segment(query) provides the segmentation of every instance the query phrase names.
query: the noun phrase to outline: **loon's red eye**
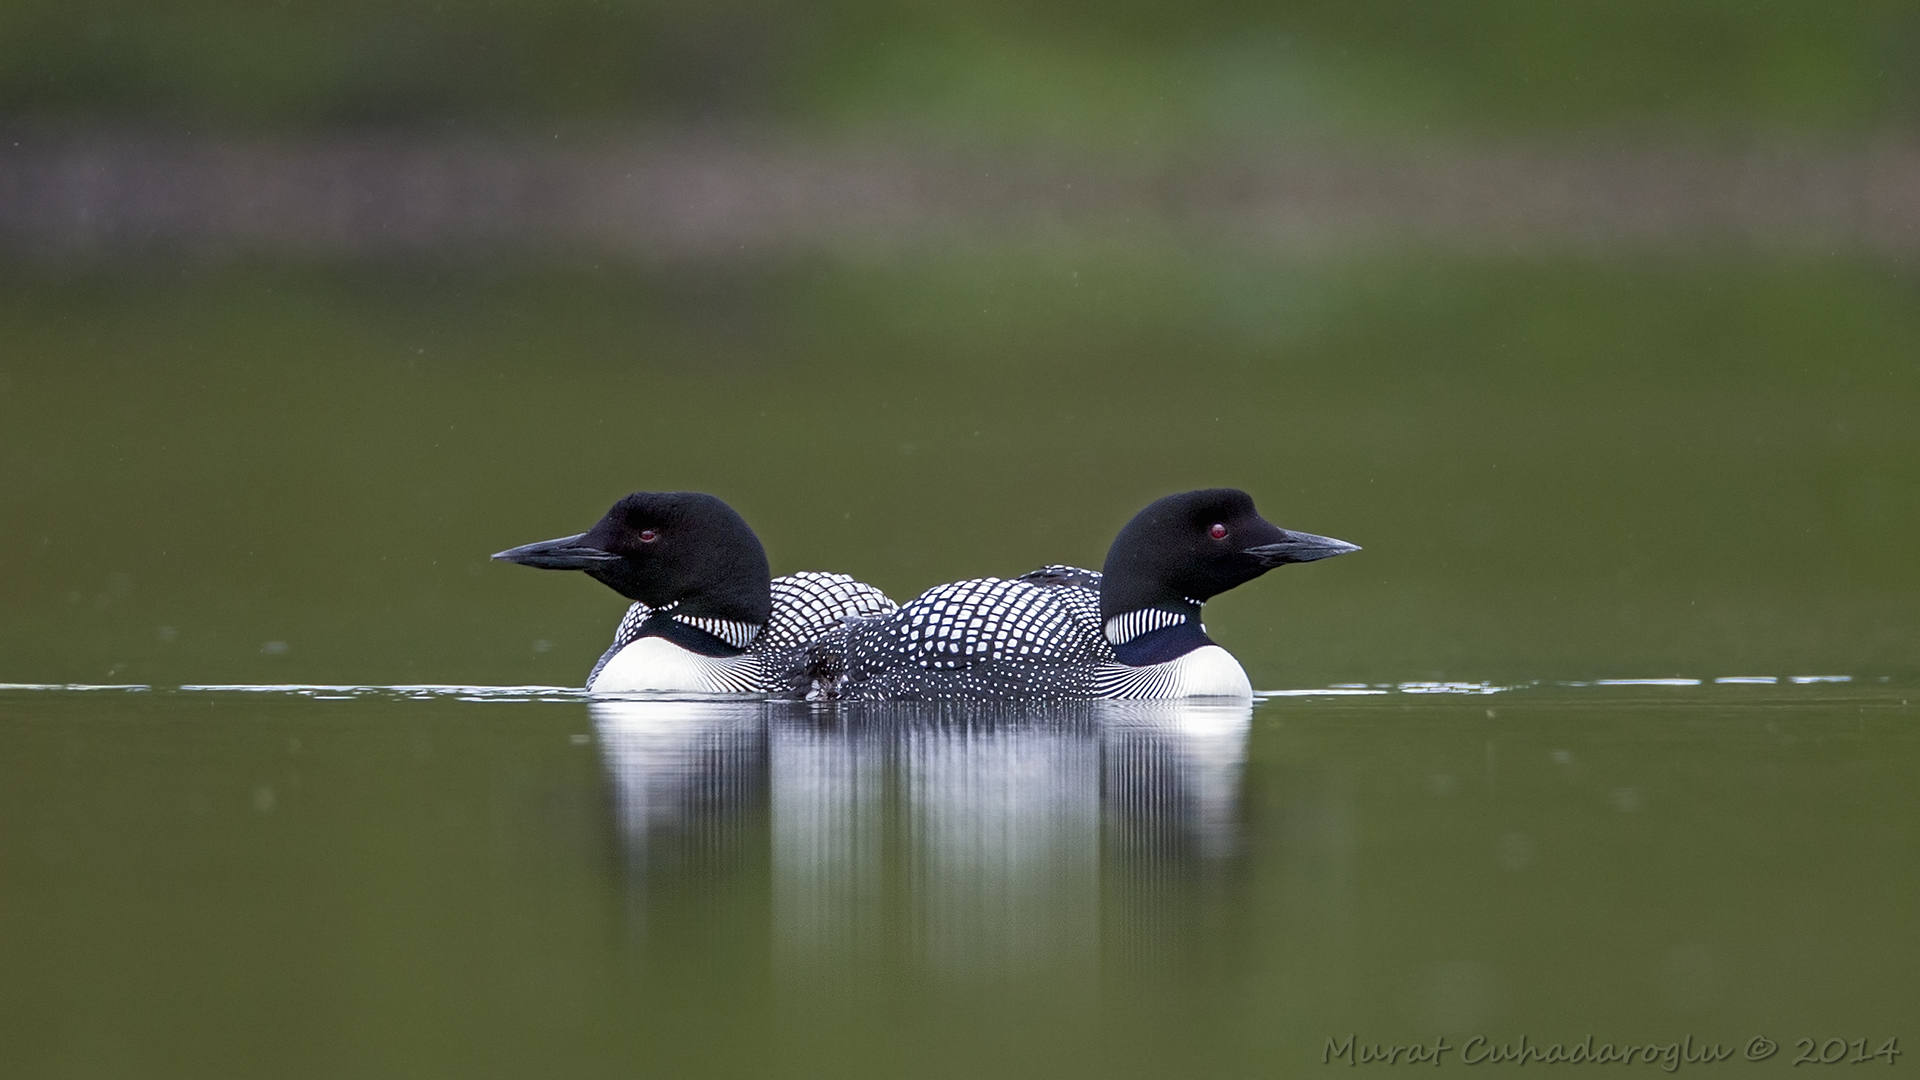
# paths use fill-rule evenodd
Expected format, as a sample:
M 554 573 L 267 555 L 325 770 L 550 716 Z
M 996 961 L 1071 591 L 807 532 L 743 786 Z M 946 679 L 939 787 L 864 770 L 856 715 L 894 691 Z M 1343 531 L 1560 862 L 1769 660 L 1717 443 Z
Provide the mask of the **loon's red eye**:
M 658 535 L 654 529 L 642 529 L 639 534 L 639 539 L 644 543 L 650 543 L 655 541 Z
M 1212 525 L 1209 531 L 1210 536 L 1216 540 L 1223 539 L 1228 535 L 1228 528 L 1223 524 L 1216 523 Z

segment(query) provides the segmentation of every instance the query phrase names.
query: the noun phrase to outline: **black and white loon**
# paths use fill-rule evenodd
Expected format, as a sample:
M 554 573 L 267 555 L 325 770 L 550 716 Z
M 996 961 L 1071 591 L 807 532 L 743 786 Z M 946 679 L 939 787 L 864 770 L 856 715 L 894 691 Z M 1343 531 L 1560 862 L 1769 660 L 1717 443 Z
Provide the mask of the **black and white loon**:
M 716 496 L 690 492 L 638 492 L 622 499 L 587 533 L 526 545 L 494 554 L 494 559 L 547 569 L 581 570 L 634 602 L 619 625 L 614 640 L 588 677 L 586 689 L 595 693 L 650 691 L 763 695 L 781 687 L 774 674 L 794 666 L 794 655 L 847 618 L 884 615 L 897 606 L 877 589 L 842 574 L 804 572 L 772 579 L 763 545 L 741 516 Z
M 1287 563 L 1308 562 L 1360 550 L 1344 541 L 1279 528 L 1259 516 L 1249 495 L 1234 489 L 1210 489 L 1168 496 L 1149 505 L 1119 531 L 1100 573 L 1057 565 L 1010 580 L 982 578 L 941 585 L 884 615 L 850 621 L 808 649 L 807 664 L 784 675 L 788 688 L 814 699 L 1163 699 L 1197 697 L 1251 698 L 1251 683 L 1235 657 L 1209 639 L 1199 617 L 1204 601 Z

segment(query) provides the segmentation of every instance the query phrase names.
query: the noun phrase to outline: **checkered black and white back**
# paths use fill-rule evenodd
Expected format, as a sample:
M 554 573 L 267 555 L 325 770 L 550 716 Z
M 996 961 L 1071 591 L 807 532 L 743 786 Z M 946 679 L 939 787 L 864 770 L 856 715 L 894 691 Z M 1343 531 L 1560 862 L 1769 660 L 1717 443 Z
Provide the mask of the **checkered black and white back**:
M 676 614 L 670 604 L 656 610 L 641 602 L 632 603 L 619 625 L 613 640 L 586 680 L 589 686 L 613 657 L 638 638 L 646 620 L 661 615 L 708 633 L 746 653 L 727 663 L 730 673 L 724 692 L 771 692 L 778 687 L 765 674 L 793 662 L 791 654 L 806 648 L 824 634 L 841 626 L 847 619 L 885 615 L 898 607 L 879 590 L 844 574 L 820 572 L 803 572 L 772 579 L 772 616 L 764 626 L 730 620 Z
M 1180 695 L 1186 687 L 1185 658 L 1137 667 L 1119 662 L 1113 648 L 1153 631 L 1197 620 L 1188 613 L 1148 608 L 1100 620 L 1100 573 L 1067 566 L 1050 566 L 1011 580 L 984 577 L 937 586 L 885 616 L 850 621 L 843 629 L 823 635 L 807 652 L 805 664 L 788 667 L 779 681 L 815 700 L 1154 699 Z
M 772 579 L 773 613 L 762 634 L 761 645 L 767 651 L 804 647 L 850 618 L 862 618 L 892 613 L 898 606 L 876 588 L 844 574 L 805 571 Z
M 1065 700 L 1092 697 L 1095 666 L 1114 658 L 1098 627 L 1097 593 L 1077 584 L 981 578 L 938 586 L 886 616 L 852 621 L 841 631 L 824 636 L 811 650 L 811 666 L 789 685 L 815 698 L 949 700 L 1014 697 Z

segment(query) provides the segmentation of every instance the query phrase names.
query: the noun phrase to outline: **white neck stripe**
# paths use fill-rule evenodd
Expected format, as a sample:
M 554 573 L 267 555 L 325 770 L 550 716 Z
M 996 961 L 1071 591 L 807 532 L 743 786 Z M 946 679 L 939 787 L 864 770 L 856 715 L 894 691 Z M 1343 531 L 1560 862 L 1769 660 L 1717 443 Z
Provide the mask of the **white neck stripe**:
M 1109 618 L 1104 625 L 1105 636 L 1110 644 L 1116 646 L 1123 645 L 1149 632 L 1190 621 L 1188 615 L 1156 608 L 1147 608 L 1120 614 Z
M 761 632 L 761 625 L 732 620 L 688 615 L 668 614 L 674 621 L 703 631 L 725 642 L 734 648 L 746 649 Z

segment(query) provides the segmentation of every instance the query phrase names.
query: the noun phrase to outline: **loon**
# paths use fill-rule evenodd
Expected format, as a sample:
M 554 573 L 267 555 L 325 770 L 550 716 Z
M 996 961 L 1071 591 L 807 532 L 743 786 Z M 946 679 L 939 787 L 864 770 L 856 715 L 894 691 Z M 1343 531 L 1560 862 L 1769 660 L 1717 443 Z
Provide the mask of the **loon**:
M 810 643 L 848 618 L 880 616 L 897 608 L 880 590 L 842 574 L 807 571 L 772 579 L 764 548 L 743 517 L 713 495 L 692 492 L 638 492 L 621 499 L 586 533 L 520 546 L 492 555 L 493 559 L 546 569 L 581 570 L 634 602 L 618 626 L 614 640 L 587 677 L 586 689 L 592 693 L 662 691 L 713 694 L 766 694 L 779 688 L 773 674 L 789 668 Z
M 1235 489 L 1208 489 L 1167 496 L 1142 509 L 1116 536 L 1101 572 L 1052 565 L 1014 579 L 981 578 L 940 585 L 890 612 L 849 621 L 804 650 L 805 663 L 781 675 L 789 690 L 815 700 L 1105 699 L 1252 698 L 1251 682 L 1236 659 L 1208 637 L 1199 616 L 1204 601 L 1288 563 L 1308 562 L 1360 550 L 1345 541 L 1279 528 L 1259 516 L 1248 494 Z

